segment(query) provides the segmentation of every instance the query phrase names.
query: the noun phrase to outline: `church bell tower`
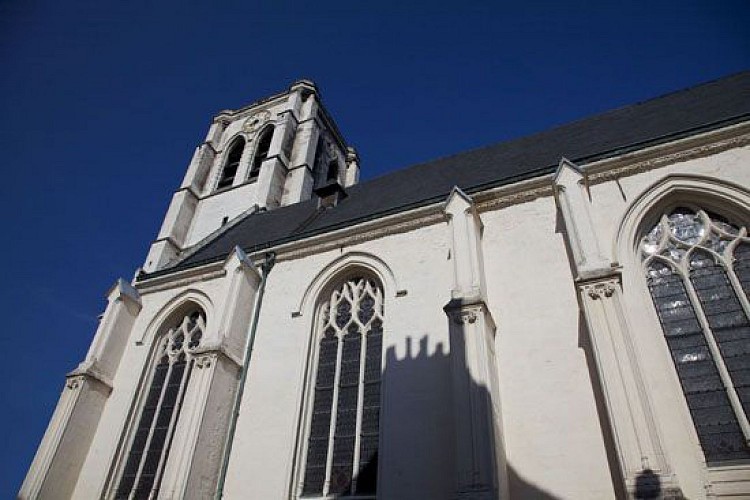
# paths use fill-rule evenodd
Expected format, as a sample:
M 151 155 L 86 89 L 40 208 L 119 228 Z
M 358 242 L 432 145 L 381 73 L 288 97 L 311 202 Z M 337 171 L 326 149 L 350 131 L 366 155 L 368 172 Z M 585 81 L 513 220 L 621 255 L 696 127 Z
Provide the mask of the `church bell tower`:
M 181 184 L 173 196 L 157 238 L 151 245 L 143 270 L 151 273 L 167 267 L 185 253 L 247 215 L 257 211 L 270 210 L 311 199 L 319 188 L 335 186 L 345 188 L 358 182 L 359 174 L 358 158 L 354 149 L 347 146 L 335 123 L 322 105 L 319 91 L 310 80 L 301 80 L 294 83 L 288 90 L 236 110 L 223 110 L 214 117 L 204 142 L 197 147 Z

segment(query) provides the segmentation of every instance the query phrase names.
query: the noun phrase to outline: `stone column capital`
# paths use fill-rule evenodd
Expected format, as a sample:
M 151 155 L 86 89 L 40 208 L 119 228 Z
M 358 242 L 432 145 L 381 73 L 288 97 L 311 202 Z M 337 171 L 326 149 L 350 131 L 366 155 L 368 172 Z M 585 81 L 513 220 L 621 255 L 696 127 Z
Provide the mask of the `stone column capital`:
M 95 381 L 101 384 L 107 388 L 108 392 L 112 390 L 113 386 L 112 380 L 102 371 L 96 359 L 82 361 L 75 369 L 66 375 L 66 387 L 69 389 L 76 389 L 85 381 Z

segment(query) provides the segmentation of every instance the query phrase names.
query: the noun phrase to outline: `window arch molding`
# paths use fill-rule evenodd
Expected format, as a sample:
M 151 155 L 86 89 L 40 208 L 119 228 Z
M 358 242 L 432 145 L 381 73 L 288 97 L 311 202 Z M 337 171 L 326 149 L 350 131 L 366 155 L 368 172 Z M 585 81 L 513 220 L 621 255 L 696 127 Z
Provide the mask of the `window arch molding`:
M 278 126 L 272 122 L 270 122 L 263 125 L 248 141 L 252 148 L 249 161 L 246 170 L 243 175 L 244 181 L 252 181 L 258 179 L 263 161 L 269 157 L 271 146 L 273 143 L 273 137 Z M 263 144 L 265 151 L 258 151 Z M 259 153 L 264 157 L 258 158 Z M 267 145 L 261 143 L 267 141 Z
M 337 338 L 334 357 L 335 373 L 331 372 L 332 398 L 327 429 L 328 457 L 329 463 L 326 475 L 323 479 L 327 493 L 323 496 L 307 493 L 302 497 L 325 498 L 338 495 L 331 489 L 336 482 L 336 458 L 338 454 L 339 425 L 336 420 L 341 418 L 341 408 L 349 398 L 342 399 L 341 392 L 344 386 L 357 390 L 354 400 L 355 406 L 342 412 L 356 411 L 356 437 L 351 437 L 354 448 L 352 460 L 349 479 L 362 488 L 372 487 L 377 475 L 378 452 L 382 455 L 379 415 L 382 411 L 383 402 L 381 396 L 385 382 L 382 376 L 385 360 L 384 345 L 388 330 L 386 280 L 396 286 L 392 274 L 382 261 L 371 255 L 357 253 L 342 256 L 331 263 L 319 273 L 305 292 L 300 307 L 308 312 L 304 327 L 307 334 L 306 359 L 299 396 L 297 415 L 297 437 L 294 449 L 294 463 L 290 478 L 288 496 L 297 499 L 307 481 L 309 453 L 312 445 L 313 412 L 318 406 L 321 358 L 327 339 Z M 339 311 L 337 303 L 346 294 L 346 302 L 356 306 L 348 310 L 350 320 L 339 323 Z M 356 361 L 357 368 L 349 377 L 358 374 L 354 379 L 347 377 L 345 367 Z M 375 435 L 369 446 L 364 433 L 374 425 Z M 375 462 L 364 459 L 371 454 L 365 452 L 374 442 Z M 355 497 L 375 498 L 375 492 L 361 491 Z M 374 413 L 368 414 L 368 400 L 377 402 Z M 368 396 L 374 382 L 376 399 Z M 360 353 L 347 361 L 347 353 Z M 334 322 L 338 325 L 339 333 L 333 333 Z M 373 368 L 381 374 L 372 379 Z M 361 306 L 371 297 L 368 314 L 368 306 Z M 377 353 L 374 365 L 370 353 Z M 347 345 L 356 345 L 354 351 L 348 350 Z M 363 325 L 355 327 L 355 319 Z M 349 387 L 353 379 L 355 387 Z
M 315 310 L 318 298 L 323 292 L 324 287 L 338 279 L 350 269 L 362 269 L 373 274 L 382 284 L 385 297 L 394 296 L 400 288 L 392 268 L 383 260 L 373 254 L 362 252 L 349 252 L 334 259 L 323 267 L 314 277 L 299 299 L 297 309 L 292 313 L 296 317 L 305 317 L 310 318 Z
M 249 137 L 244 133 L 238 132 L 227 139 L 224 143 L 224 147 L 218 158 L 217 167 L 215 177 L 213 184 L 213 191 L 230 187 L 231 185 L 220 188 L 219 185 L 223 177 L 224 171 L 230 158 L 229 158 L 238 143 L 242 141 L 242 151 L 233 178 L 234 181 L 241 175 L 244 166 L 242 158 L 247 156 L 246 151 L 251 142 Z
M 644 396 L 650 399 L 659 416 L 658 433 L 668 446 L 665 452 L 693 456 L 697 459 L 691 467 L 699 467 L 687 475 L 683 471 L 682 476 L 694 474 L 696 479 L 708 472 L 710 478 L 719 471 L 706 468 L 703 447 L 689 409 L 680 376 L 673 360 L 673 352 L 665 342 L 664 328 L 658 314 L 646 275 L 648 263 L 660 261 L 660 257 L 655 256 L 644 258 L 641 249 L 642 238 L 668 214 L 679 208 L 711 212 L 736 223 L 750 220 L 750 191 L 739 185 L 699 175 L 669 175 L 652 184 L 628 206 L 617 228 L 612 245 L 613 260 L 623 269 L 621 276 L 625 311 L 630 311 L 626 318 L 640 364 L 651 389 Z M 702 309 L 702 305 L 691 290 L 688 294 L 693 305 Z M 698 312 L 701 324 L 705 323 L 704 312 Z M 700 247 L 692 247 L 688 253 L 699 252 Z M 679 269 L 685 277 L 690 275 L 686 269 Z M 680 423 L 676 426 L 664 423 L 668 421 Z M 685 432 L 689 433 L 691 439 L 685 440 Z M 719 464 L 713 461 L 709 467 Z
M 208 295 L 201 291 L 196 289 L 188 289 L 179 293 L 167 301 L 153 317 L 149 323 L 144 329 L 142 335 L 136 339 L 136 345 L 142 345 L 148 343 L 153 343 L 154 339 L 161 333 L 161 328 L 172 316 L 177 315 L 182 311 L 189 309 L 191 306 L 202 309 L 206 317 L 206 323 L 207 339 L 212 316 L 214 318 L 214 307 L 213 302 Z
M 192 291 L 187 291 L 171 301 L 153 318 L 139 344 L 149 346 L 131 401 L 129 410 L 121 431 L 116 453 L 105 488 L 106 498 L 121 498 L 123 487 L 138 497 L 141 486 L 141 473 L 146 470 L 152 454 L 158 459 L 153 480 L 154 484 L 146 487 L 159 489 L 166 467 L 185 392 L 189 384 L 194 356 L 200 352 L 207 339 L 208 313 L 201 303 L 205 303 L 202 296 Z M 140 458 L 133 460 L 132 452 L 142 428 L 148 437 L 140 446 Z M 136 483 L 124 487 L 126 471 L 131 468 L 131 461 L 136 465 Z M 152 441 L 157 442 L 158 428 L 168 422 L 161 445 L 152 446 Z M 167 395 L 172 384 L 179 384 L 172 398 Z M 151 419 L 144 417 L 148 405 L 152 405 Z
M 750 207 L 750 191 L 739 185 L 705 176 L 695 175 L 669 175 L 656 182 L 644 190 L 642 194 L 629 205 L 620 222 L 611 249 L 614 262 L 624 265 L 636 265 L 639 261 L 637 250 L 640 236 L 657 223 L 663 213 L 682 205 L 699 206 L 703 209 L 717 212 L 727 217 L 738 220 L 746 220 L 750 214 L 750 209 L 742 207 Z

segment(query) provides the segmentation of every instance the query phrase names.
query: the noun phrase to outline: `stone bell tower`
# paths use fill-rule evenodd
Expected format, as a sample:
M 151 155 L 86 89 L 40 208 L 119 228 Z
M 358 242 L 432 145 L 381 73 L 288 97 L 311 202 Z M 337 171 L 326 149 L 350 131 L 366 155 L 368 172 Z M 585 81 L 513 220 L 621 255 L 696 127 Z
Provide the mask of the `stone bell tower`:
M 285 91 L 236 110 L 223 110 L 214 117 L 204 142 L 197 147 L 180 186 L 174 194 L 157 238 L 152 244 L 143 268 L 147 273 L 160 270 L 179 258 L 181 254 L 244 216 L 260 210 L 271 210 L 310 199 L 317 188 L 334 184 L 344 188 L 356 183 L 359 177 L 358 157 L 354 149 L 347 146 L 335 123 L 322 105 L 319 92 L 314 83 L 308 80 L 300 80 Z

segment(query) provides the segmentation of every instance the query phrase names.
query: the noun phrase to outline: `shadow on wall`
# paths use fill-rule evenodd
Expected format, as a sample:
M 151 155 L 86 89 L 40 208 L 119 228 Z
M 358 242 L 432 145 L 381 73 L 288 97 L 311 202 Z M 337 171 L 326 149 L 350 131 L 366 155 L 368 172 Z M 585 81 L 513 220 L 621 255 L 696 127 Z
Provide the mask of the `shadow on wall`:
M 635 494 L 635 498 L 640 499 L 651 499 L 662 498 L 662 490 L 659 476 L 650 469 L 645 469 L 636 477 Z
M 602 385 L 596 365 L 584 314 L 579 311 L 578 327 L 578 347 L 584 351 L 589 377 L 596 406 L 597 413 L 608 463 L 608 467 L 613 486 L 618 498 L 627 498 L 626 488 L 620 473 L 620 466 L 610 419 L 607 409 Z M 637 497 L 641 498 L 652 498 L 650 497 Z
M 380 435 L 382 447 L 379 454 L 382 463 L 378 464 L 376 457 L 365 465 L 353 482 L 357 482 L 379 469 L 378 496 L 390 500 L 412 500 L 416 498 L 428 498 L 432 500 L 473 499 L 471 489 L 457 496 L 457 446 L 453 391 L 455 374 L 452 373 L 451 355 L 442 343 L 429 344 L 428 337 L 423 335 L 417 342 L 407 336 L 401 356 L 393 346 L 387 350 L 385 367 L 382 378 Z M 525 480 L 508 463 L 507 472 L 510 499 L 557 500 L 555 496 Z M 471 386 L 465 389 L 481 399 L 488 394 L 486 388 L 465 377 Z M 490 449 L 498 449 L 492 426 L 488 426 L 484 439 L 491 443 Z M 482 500 L 499 497 L 496 490 L 493 496 L 481 495 Z M 342 495 L 335 498 L 347 498 Z
M 509 463 L 507 470 L 509 485 L 509 495 L 511 499 L 526 500 L 557 500 L 561 497 L 557 497 L 539 488 L 533 484 L 523 479 Z
M 382 376 L 380 433 L 382 448 L 374 454 L 353 479 L 354 484 L 372 484 L 378 473 L 377 496 L 390 500 L 412 500 L 416 498 L 428 498 L 432 500 L 470 500 L 474 498 L 503 500 L 496 491 L 493 496 L 473 495 L 471 490 L 458 494 L 456 486 L 458 474 L 456 430 L 459 426 L 454 417 L 454 378 L 461 376 L 452 372 L 456 365 L 442 343 L 435 343 L 431 349 L 426 335 L 416 341 L 406 336 L 403 356 L 399 356 L 393 346 L 387 350 L 385 369 Z M 585 323 L 581 317 L 579 344 L 586 353 L 604 440 L 617 498 L 628 498 L 624 484 L 618 473 L 619 467 L 598 377 L 591 354 Z M 556 500 L 560 498 L 525 479 L 511 464 L 506 463 L 509 498 L 515 500 Z M 659 476 L 647 468 L 638 475 L 632 497 L 638 499 L 661 499 L 663 494 Z M 464 377 L 469 384 L 465 389 L 482 399 L 487 397 L 487 389 L 468 377 Z M 499 450 L 492 426 L 487 426 L 485 439 L 492 443 L 491 449 Z M 335 495 L 330 498 L 349 498 L 351 495 Z

